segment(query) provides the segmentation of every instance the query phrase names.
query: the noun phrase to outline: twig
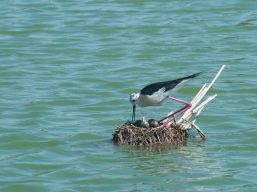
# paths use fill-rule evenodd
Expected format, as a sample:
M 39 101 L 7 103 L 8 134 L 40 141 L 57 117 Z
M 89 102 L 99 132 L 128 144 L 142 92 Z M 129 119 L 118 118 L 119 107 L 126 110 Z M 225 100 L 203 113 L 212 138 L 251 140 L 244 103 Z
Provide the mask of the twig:
M 222 66 L 212 80 L 210 84 L 207 85 L 206 83 L 203 85 L 191 102 L 192 106 L 189 110 L 186 111 L 178 121 L 178 122 L 183 128 L 184 129 L 189 129 L 193 127 L 197 130 L 200 136 L 204 139 L 206 139 L 206 137 L 197 125 L 195 124 L 196 118 L 201 112 L 208 103 L 214 99 L 218 95 L 216 94 L 214 95 L 209 97 L 206 99 L 201 103 L 200 103 L 203 98 L 211 88 L 217 79 L 219 77 L 225 66 L 226 65 L 222 65 Z M 189 123 L 184 123 L 187 122 Z
M 206 140 L 207 138 L 203 132 L 201 130 L 196 124 L 192 123 L 192 126 L 197 130 L 199 135 L 200 135 L 202 139 Z

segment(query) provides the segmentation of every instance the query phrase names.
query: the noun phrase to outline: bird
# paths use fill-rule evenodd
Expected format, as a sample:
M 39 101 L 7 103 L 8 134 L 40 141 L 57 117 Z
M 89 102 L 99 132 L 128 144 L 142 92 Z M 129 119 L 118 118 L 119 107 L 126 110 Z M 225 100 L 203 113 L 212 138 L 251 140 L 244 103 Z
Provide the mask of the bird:
M 190 108 L 191 108 L 192 104 L 186 101 L 170 96 L 168 95 L 169 91 L 170 91 L 186 81 L 195 77 L 199 76 L 202 72 L 199 72 L 192 75 L 173 80 L 158 82 L 150 84 L 141 89 L 139 92 L 135 92 L 130 95 L 129 99 L 132 105 L 132 124 L 135 120 L 136 107 L 137 105 L 140 107 L 158 106 L 162 105 L 163 102 L 168 99 L 174 100 L 181 103 L 185 104 L 186 106 L 175 112 L 169 115 L 163 119 L 158 122 L 160 123 L 165 121 L 166 119 L 176 115 L 181 114 Z

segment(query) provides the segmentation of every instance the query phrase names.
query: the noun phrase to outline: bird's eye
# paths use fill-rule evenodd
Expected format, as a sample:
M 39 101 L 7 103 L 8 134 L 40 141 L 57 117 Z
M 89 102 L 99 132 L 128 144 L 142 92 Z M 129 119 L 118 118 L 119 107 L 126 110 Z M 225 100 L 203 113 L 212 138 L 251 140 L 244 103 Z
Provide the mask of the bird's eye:
M 132 102 L 135 102 L 134 98 L 133 100 L 132 98 Z

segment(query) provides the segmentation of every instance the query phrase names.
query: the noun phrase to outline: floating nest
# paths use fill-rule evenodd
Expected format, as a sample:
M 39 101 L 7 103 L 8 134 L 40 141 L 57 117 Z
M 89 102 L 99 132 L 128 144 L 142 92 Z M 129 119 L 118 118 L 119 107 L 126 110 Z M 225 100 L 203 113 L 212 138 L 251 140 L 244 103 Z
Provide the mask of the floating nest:
M 136 146 L 148 146 L 169 144 L 174 146 L 178 146 L 184 144 L 188 136 L 188 132 L 191 128 L 195 128 L 202 139 L 206 140 L 207 138 L 198 126 L 195 124 L 196 118 L 210 101 L 214 99 L 217 95 L 210 96 L 202 102 L 201 101 L 213 85 L 221 73 L 225 66 L 224 64 L 220 69 L 216 75 L 209 84 L 204 84 L 195 96 L 191 103 L 192 107 L 188 111 L 184 112 L 178 121 L 176 121 L 181 123 L 172 122 L 165 126 L 158 128 L 160 126 L 158 121 L 151 119 L 147 121 L 143 120 L 138 120 L 134 123 L 128 122 L 118 127 L 113 134 L 113 142 L 118 145 L 125 144 Z
M 113 132 L 113 137 L 112 141 L 116 144 L 120 145 L 124 144 L 136 146 L 147 146 L 169 144 L 174 146 L 178 146 L 183 144 L 187 138 L 188 134 L 186 130 L 181 129 L 181 126 L 174 124 L 170 124 L 166 126 L 161 128 L 157 128 L 158 126 L 158 122 L 154 120 L 150 119 L 149 121 L 142 122 L 144 121 L 139 120 L 134 123 L 128 122 L 118 127 L 114 133 Z

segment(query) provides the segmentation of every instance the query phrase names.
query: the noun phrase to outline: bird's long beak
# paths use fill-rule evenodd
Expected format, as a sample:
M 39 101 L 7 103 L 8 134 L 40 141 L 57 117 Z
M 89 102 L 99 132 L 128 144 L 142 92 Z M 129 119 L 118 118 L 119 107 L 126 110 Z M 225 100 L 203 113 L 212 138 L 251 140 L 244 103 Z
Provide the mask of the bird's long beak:
M 132 118 L 132 122 L 136 121 L 135 120 L 135 116 L 136 106 L 134 103 L 133 107 Z

